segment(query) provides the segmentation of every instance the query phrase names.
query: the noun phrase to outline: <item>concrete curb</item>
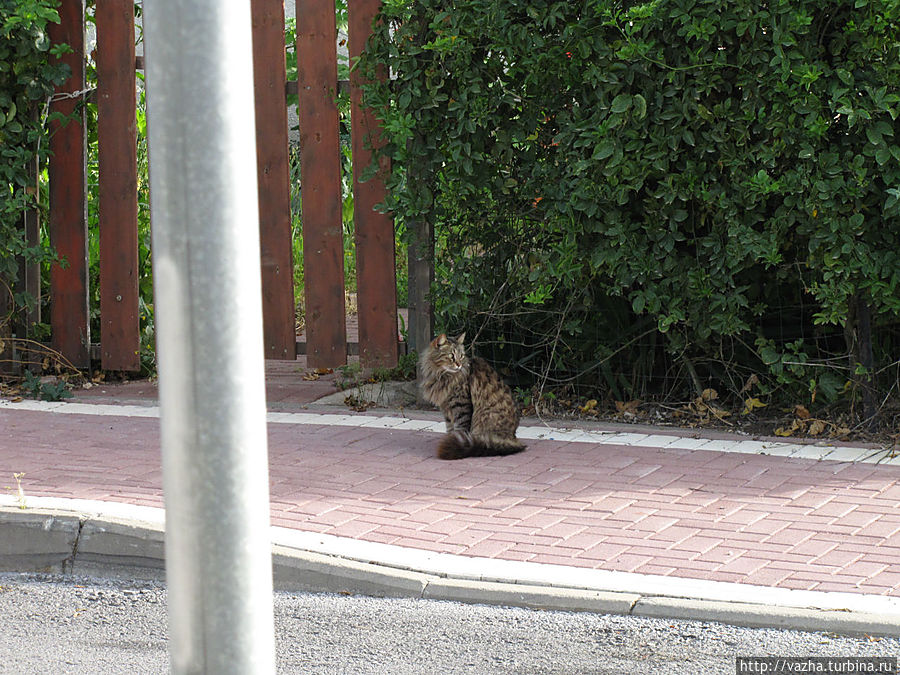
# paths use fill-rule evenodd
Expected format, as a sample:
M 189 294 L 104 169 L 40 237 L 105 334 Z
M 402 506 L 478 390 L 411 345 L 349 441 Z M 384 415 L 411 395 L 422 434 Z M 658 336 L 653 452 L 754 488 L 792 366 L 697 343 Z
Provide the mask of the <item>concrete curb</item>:
M 52 510 L 25 510 L 0 507 L 0 571 L 33 571 L 47 569 L 53 569 L 65 572 L 69 571 L 75 556 L 75 547 L 81 528 L 82 520 L 80 515 Z
M 897 635 L 900 631 L 900 597 L 794 591 L 674 578 L 447 555 L 273 527 L 273 574 L 275 589 L 289 591 L 330 592 L 387 597 L 407 597 L 543 609 L 713 621 L 735 625 L 870 635 Z M 162 579 L 164 575 L 164 510 L 109 502 L 32 497 L 22 510 L 10 496 L 0 495 L 0 571 L 39 572 Z

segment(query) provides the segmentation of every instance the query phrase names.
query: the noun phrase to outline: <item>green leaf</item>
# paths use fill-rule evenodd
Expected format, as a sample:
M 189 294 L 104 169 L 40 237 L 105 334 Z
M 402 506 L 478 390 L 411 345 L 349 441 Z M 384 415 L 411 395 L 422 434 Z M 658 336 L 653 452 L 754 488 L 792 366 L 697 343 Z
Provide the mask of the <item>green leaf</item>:
M 636 115 L 638 119 L 644 119 L 647 114 L 647 102 L 643 95 L 638 94 L 633 96 L 633 105 Z
M 871 125 L 866 128 L 866 135 L 870 143 L 874 145 L 880 145 L 883 141 L 881 131 L 874 126 Z
M 878 120 L 874 125 L 880 133 L 884 136 L 889 136 L 894 137 L 894 132 L 892 126 L 883 120 Z
M 623 94 L 618 95 L 613 99 L 611 107 L 611 112 L 618 114 L 624 113 L 626 111 L 631 107 L 633 98 L 630 94 Z M 646 101 L 645 106 L 646 108 Z
M 615 143 L 611 138 L 606 138 L 596 145 L 592 158 L 596 160 L 602 160 L 607 158 L 612 155 L 615 149 Z

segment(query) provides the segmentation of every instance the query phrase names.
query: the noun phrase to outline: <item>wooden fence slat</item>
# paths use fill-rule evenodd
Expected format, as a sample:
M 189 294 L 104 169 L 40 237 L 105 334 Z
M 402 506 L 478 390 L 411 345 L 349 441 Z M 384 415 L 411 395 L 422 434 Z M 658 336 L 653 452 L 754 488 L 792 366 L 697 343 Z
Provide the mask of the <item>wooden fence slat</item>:
M 98 37 L 97 62 L 98 89 L 97 94 L 98 117 L 100 296 L 101 344 L 101 365 L 104 370 L 135 371 L 140 370 L 140 323 L 139 319 L 136 136 L 136 86 L 134 70 L 134 5 L 132 0 L 104 0 L 96 5 L 95 16 Z
M 338 109 L 336 104 L 337 84 L 336 27 L 333 0 L 298 0 L 296 4 L 299 115 L 301 155 L 301 183 L 306 313 L 307 363 L 310 367 L 336 367 L 346 363 L 347 350 L 343 268 L 342 211 Z
M 355 69 L 350 70 L 354 207 L 357 268 L 357 297 L 358 301 L 360 357 L 363 367 L 395 367 L 398 360 L 398 338 L 395 265 L 395 243 L 393 219 L 389 214 L 375 212 L 374 207 L 385 199 L 383 177 L 389 169 L 389 164 L 382 158 L 376 177 L 364 182 L 360 180 L 362 172 L 372 163 L 373 149 L 382 143 L 379 123 L 370 109 L 362 107 L 361 77 Z M 382 0 L 349 0 L 348 7 L 349 51 L 351 63 L 361 54 L 372 31 L 372 25 Z
M 50 134 L 49 193 L 50 209 L 49 228 L 51 243 L 64 264 L 52 264 L 50 277 L 52 346 L 75 367 L 85 368 L 90 366 L 89 349 L 90 341 L 88 299 L 87 230 L 85 187 L 85 128 L 81 95 L 70 98 L 57 98 L 51 105 L 51 112 L 69 116 L 68 124 L 57 119 L 50 121 Z M 71 75 L 57 90 L 57 94 L 80 92 L 84 87 L 84 0 L 63 0 L 59 8 L 60 24 L 50 23 L 48 32 L 53 44 L 68 44 L 72 51 L 60 57 L 71 69 Z
M 284 0 L 251 0 L 252 17 L 259 198 L 259 210 L 265 357 L 271 359 L 296 359 L 296 339 L 293 286 L 293 261 L 291 239 L 290 192 L 288 153 L 288 128 L 285 87 Z

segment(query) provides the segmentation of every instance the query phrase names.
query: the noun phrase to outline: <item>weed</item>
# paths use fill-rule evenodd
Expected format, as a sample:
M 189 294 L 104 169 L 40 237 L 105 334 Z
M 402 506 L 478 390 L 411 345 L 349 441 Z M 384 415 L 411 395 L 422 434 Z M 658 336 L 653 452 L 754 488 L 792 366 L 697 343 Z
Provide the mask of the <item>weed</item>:
M 376 368 L 373 372 L 372 379 L 377 382 L 392 381 L 398 380 L 407 381 L 415 379 L 418 356 L 416 352 L 414 351 L 400 356 L 397 366 L 390 368 Z
M 66 398 L 71 398 L 72 394 L 69 390 L 65 381 L 58 379 L 51 381 L 35 375 L 26 369 L 22 386 L 23 390 L 33 398 L 45 401 L 59 401 Z
M 21 483 L 21 478 L 25 475 L 24 471 L 12 474 L 16 482 L 16 501 L 18 508 L 23 510 L 27 508 L 25 493 Z M 11 488 L 6 488 L 7 490 L 11 490 Z
M 362 376 L 362 368 L 358 361 L 337 367 L 339 374 L 335 380 L 335 384 L 339 390 L 344 390 L 353 387 L 358 387 L 365 382 Z

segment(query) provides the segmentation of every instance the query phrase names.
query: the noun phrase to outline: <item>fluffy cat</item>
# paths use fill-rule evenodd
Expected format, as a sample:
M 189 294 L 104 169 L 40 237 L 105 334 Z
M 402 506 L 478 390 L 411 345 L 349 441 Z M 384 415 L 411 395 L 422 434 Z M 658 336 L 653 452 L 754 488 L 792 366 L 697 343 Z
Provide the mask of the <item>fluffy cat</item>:
M 519 419 L 519 414 L 510 390 L 497 373 L 484 359 L 467 357 L 463 346 L 465 334 L 449 339 L 444 333 L 434 339 L 420 357 L 421 387 L 423 397 L 440 408 L 447 423 L 447 433 L 438 445 L 438 458 L 448 460 L 477 456 L 512 454 L 524 450 L 526 446 L 515 438 L 515 434 Z

